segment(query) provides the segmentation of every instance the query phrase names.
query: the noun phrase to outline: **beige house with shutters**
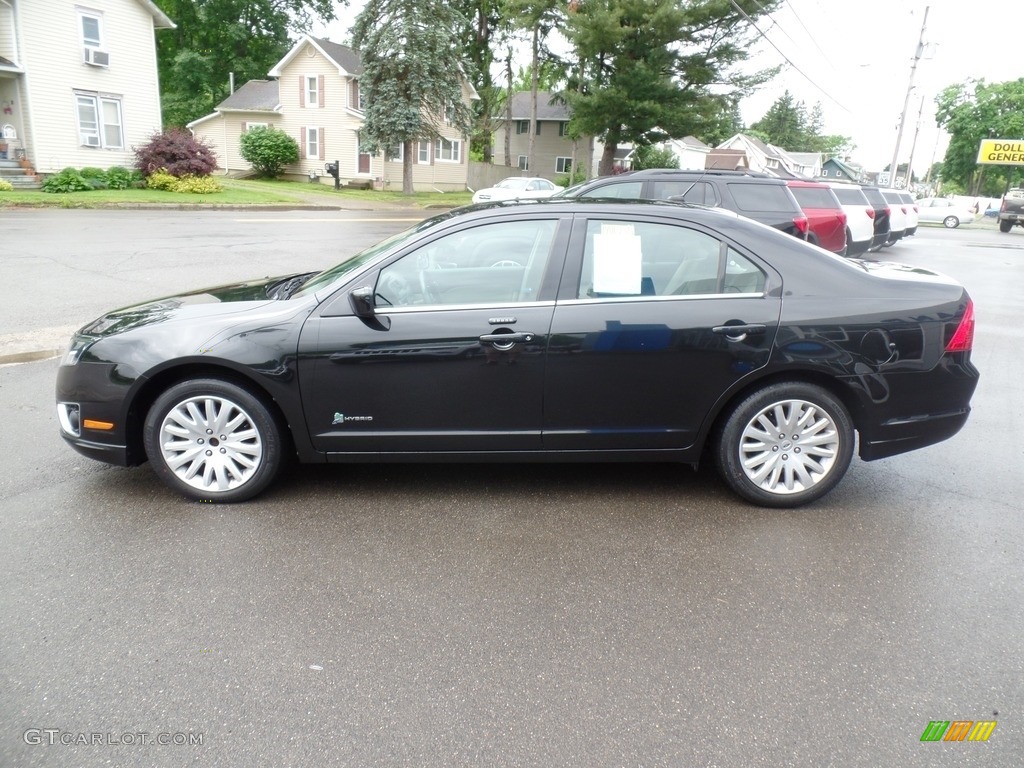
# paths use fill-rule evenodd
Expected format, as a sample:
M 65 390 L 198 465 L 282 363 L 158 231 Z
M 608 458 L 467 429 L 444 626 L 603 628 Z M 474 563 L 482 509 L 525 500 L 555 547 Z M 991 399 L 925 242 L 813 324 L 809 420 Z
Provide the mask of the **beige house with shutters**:
M 132 147 L 141 145 L 162 128 L 155 39 L 155 30 L 176 26 L 151 0 L 0 0 L 0 162 L 20 161 L 42 173 L 55 173 L 66 167 L 132 167 L 135 158 Z
M 402 147 L 395 148 L 395 157 L 369 154 L 361 149 L 359 135 L 364 120 L 359 85 L 362 68 L 358 56 L 350 47 L 305 35 L 268 74 L 268 79 L 247 82 L 216 107 L 215 112 L 187 125 L 194 135 L 212 147 L 223 172 L 246 172 L 252 169 L 240 154 L 240 135 L 254 126 L 274 127 L 291 135 L 299 145 L 300 161 L 285 168 L 285 178 L 316 178 L 320 183 L 334 184 L 333 178 L 325 174 L 325 163 L 338 161 L 341 181 L 369 181 L 382 188 L 402 188 Z M 417 190 L 461 191 L 466 188 L 468 161 L 468 141 L 455 126 L 445 125 L 436 140 L 418 142 L 415 149 L 413 184 Z M 467 103 L 478 96 L 470 84 L 464 82 L 463 95 Z

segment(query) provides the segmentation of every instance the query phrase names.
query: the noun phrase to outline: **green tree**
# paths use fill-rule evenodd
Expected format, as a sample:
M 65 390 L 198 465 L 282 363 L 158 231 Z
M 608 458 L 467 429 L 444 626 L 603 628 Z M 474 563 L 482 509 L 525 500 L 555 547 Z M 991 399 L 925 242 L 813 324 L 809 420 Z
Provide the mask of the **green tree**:
M 694 0 L 685 4 L 670 0 L 571 0 L 565 33 L 574 48 L 574 59 L 582 62 L 581 82 L 571 82 L 566 94 L 573 113 L 572 129 L 601 138 L 605 146 L 598 173 L 610 174 L 615 152 L 622 141 L 643 146 L 674 137 L 705 135 L 721 126 L 721 117 L 739 97 L 767 79 L 775 70 L 743 75 L 736 66 L 746 60 L 755 32 L 750 20 L 775 10 L 780 0 Z
M 960 184 L 970 195 L 1001 195 L 1007 186 L 1024 176 L 1024 169 L 1000 166 L 978 165 L 977 158 L 979 145 L 983 138 L 1000 138 L 1024 140 L 1024 78 L 1013 81 L 990 84 L 980 80 L 948 86 L 936 98 L 936 123 L 949 134 L 950 140 L 942 165 L 942 178 L 945 186 L 951 183 Z
M 252 165 L 258 175 L 270 178 L 275 178 L 280 175 L 285 165 L 299 161 L 299 147 L 294 138 L 279 129 L 264 127 L 253 127 L 240 136 L 240 152 L 243 158 Z
M 443 0 L 369 0 L 352 28 L 353 45 L 360 55 L 363 66 L 359 84 L 364 97 L 364 123 L 360 138 L 362 145 L 371 152 L 388 151 L 399 145 L 404 145 L 403 192 L 413 194 L 413 146 L 416 141 L 438 138 L 444 122 L 457 126 L 463 135 L 470 135 L 474 115 L 464 101 L 464 78 L 457 43 L 458 30 L 465 25 L 465 20 L 454 7 Z
M 633 154 L 632 166 L 634 170 L 653 169 L 661 168 L 668 169 L 679 169 L 679 158 L 668 148 L 661 149 L 650 145 L 644 145 L 636 148 Z
M 765 141 L 786 150 L 797 152 L 819 152 L 827 158 L 847 154 L 853 146 L 849 137 L 838 135 L 822 135 L 824 119 L 820 102 L 815 104 L 809 114 L 803 102 L 795 101 L 793 96 L 787 90 L 769 109 L 761 119 L 751 125 L 749 132 Z
M 335 18 L 333 0 L 155 0 L 156 4 L 177 24 L 175 29 L 159 30 L 157 34 L 157 52 L 164 126 L 179 126 L 210 113 L 217 104 L 229 95 L 231 74 L 238 85 L 252 79 L 264 78 L 291 46 L 290 33 L 308 31 L 315 17 L 327 22 Z M 340 0 L 338 4 L 345 5 L 348 0 Z

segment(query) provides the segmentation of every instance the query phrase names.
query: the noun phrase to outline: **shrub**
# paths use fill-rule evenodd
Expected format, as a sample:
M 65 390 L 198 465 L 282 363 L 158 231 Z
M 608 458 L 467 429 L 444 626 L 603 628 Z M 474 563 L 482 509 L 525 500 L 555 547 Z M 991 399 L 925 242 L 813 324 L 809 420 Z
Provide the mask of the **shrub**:
M 87 179 L 83 178 L 79 171 L 73 168 L 66 168 L 58 173 L 45 178 L 41 186 L 42 191 L 48 193 L 66 193 L 82 191 L 89 191 L 94 188 Z
M 169 173 L 164 169 L 160 169 L 148 174 L 146 181 L 146 187 L 152 189 L 172 191 L 178 179 Z
M 243 158 L 251 164 L 259 176 L 274 178 L 280 175 L 285 165 L 296 162 L 299 158 L 299 148 L 297 142 L 285 132 L 275 128 L 258 127 L 247 130 L 240 138 L 240 151 Z
M 632 167 L 635 170 L 664 168 L 669 169 L 679 169 L 679 158 L 669 149 L 660 149 L 649 145 L 636 147 L 633 154 Z
M 13 185 L 8 181 L 0 178 L 0 192 L 11 191 L 13 190 Z
M 220 192 L 222 188 L 218 181 L 210 176 L 185 175 L 179 178 L 167 173 L 163 168 L 147 176 L 146 185 L 149 188 L 181 193 L 202 194 L 209 194 Z
M 188 175 L 177 179 L 173 187 L 173 191 L 181 193 L 204 194 L 212 194 L 222 191 L 222 187 L 217 180 L 210 176 L 200 176 Z
M 114 190 L 122 190 L 127 189 L 132 186 L 133 182 L 141 179 L 141 175 L 136 171 L 132 171 L 121 166 L 113 166 L 106 171 L 106 179 L 108 188 Z
M 180 177 L 188 175 L 207 176 L 216 168 L 217 162 L 212 150 L 209 146 L 193 137 L 188 131 L 181 129 L 171 129 L 163 133 L 154 134 L 146 145 L 135 149 L 136 166 L 141 173 L 147 177 L 161 170 L 175 177 Z
M 97 167 L 85 167 L 80 169 L 79 173 L 83 178 L 90 179 L 106 179 L 106 171 Z

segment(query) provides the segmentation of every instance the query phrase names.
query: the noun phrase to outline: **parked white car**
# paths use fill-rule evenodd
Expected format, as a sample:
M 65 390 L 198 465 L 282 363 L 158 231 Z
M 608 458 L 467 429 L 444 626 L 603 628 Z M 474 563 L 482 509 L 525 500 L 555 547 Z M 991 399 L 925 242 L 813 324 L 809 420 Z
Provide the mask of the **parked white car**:
M 976 216 L 975 212 L 967 207 L 947 198 L 922 198 L 917 201 L 919 221 L 926 222 L 942 223 L 946 228 L 956 228 L 962 223 L 971 223 Z
M 536 177 L 507 177 L 494 186 L 476 191 L 471 200 L 475 203 L 514 199 L 533 199 L 549 197 L 561 188 L 549 180 Z
M 853 257 L 864 253 L 872 248 L 874 233 L 874 210 L 860 186 L 839 182 L 824 182 L 833 189 L 847 217 L 847 255 Z

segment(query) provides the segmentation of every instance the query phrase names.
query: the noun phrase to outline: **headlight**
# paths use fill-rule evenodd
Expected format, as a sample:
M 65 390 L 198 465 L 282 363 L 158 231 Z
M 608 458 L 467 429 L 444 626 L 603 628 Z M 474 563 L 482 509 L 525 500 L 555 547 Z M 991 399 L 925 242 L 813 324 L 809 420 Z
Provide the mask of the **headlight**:
M 71 340 L 68 348 L 61 360 L 60 366 L 71 366 L 76 365 L 85 351 L 96 339 L 89 337 L 74 335 Z

